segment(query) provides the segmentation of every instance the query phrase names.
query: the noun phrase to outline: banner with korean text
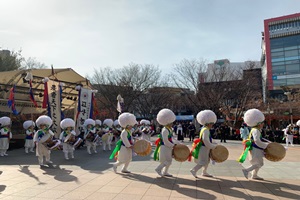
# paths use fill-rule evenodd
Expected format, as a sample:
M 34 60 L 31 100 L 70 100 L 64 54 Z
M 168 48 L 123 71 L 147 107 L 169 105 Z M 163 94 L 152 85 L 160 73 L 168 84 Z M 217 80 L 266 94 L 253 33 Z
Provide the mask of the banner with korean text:
M 60 95 L 61 95 L 59 88 L 59 82 L 50 80 L 48 82 L 48 96 L 49 102 L 48 102 L 50 109 L 51 116 L 53 123 L 51 129 L 55 134 L 56 138 L 57 137 L 60 135 L 61 131 L 60 125 L 61 119 L 61 99 Z
M 76 121 L 76 133 L 79 134 L 83 132 L 84 130 L 84 121 L 90 117 L 91 106 L 92 100 L 92 90 L 83 88 L 81 88 L 79 93 L 78 104 L 78 109 L 75 121 Z

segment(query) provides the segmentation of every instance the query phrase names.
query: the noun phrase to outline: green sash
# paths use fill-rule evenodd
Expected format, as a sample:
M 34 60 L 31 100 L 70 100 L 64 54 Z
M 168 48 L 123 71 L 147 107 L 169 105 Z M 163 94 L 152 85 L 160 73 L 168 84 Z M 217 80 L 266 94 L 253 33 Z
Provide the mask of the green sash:
M 120 138 L 116 144 L 116 146 L 109 158 L 110 159 L 111 159 L 115 158 L 116 160 L 119 151 L 120 151 L 122 145 L 122 141 Z M 127 133 L 128 133 L 127 138 L 130 138 L 131 137 L 130 132 L 130 131 L 126 129 Z

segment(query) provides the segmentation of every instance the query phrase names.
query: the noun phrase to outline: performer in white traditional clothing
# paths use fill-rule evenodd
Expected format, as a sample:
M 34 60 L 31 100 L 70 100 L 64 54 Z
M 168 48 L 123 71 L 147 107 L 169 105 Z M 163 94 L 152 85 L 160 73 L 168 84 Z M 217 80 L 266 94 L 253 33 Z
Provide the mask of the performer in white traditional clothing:
M 263 160 L 264 154 L 264 149 L 267 148 L 268 143 L 262 142 L 261 139 L 262 138 L 261 131 L 264 125 L 264 123 L 265 117 L 263 113 L 257 109 L 249 109 L 244 115 L 244 120 L 246 124 L 252 128 L 249 135 L 248 139 L 251 144 L 250 153 L 250 160 L 251 165 L 247 168 L 241 169 L 244 175 L 248 180 L 248 175 L 252 170 L 252 174 L 251 178 L 254 179 L 259 180 L 263 180 L 263 178 L 262 178 L 257 175 L 259 170 L 264 164 Z
M 101 138 L 103 134 L 102 125 L 102 121 L 98 119 L 96 119 L 95 122 L 95 129 L 96 133 L 98 136 L 98 138 L 96 142 L 97 146 L 102 144 L 102 140 Z
M 154 160 L 157 160 L 157 153 L 159 156 L 159 160 L 160 164 L 159 165 L 155 170 L 160 176 L 163 176 L 172 177 L 172 175 L 168 173 L 169 167 L 171 166 L 172 162 L 172 153 L 173 147 L 179 142 L 175 140 L 174 141 L 173 136 L 172 125 L 176 118 L 175 114 L 169 109 L 161 109 L 157 115 L 157 121 L 159 124 L 164 126 L 159 136 L 159 138 L 156 142 L 157 146 L 155 151 Z
M 5 116 L 0 118 L 0 156 L 8 156 L 8 154 L 6 153 L 9 148 L 9 142 L 12 137 L 11 128 L 11 119 L 8 117 Z
M 103 151 L 107 151 L 106 150 L 108 146 L 108 150 L 111 150 L 111 144 L 113 139 L 113 135 L 112 128 L 114 121 L 111 119 L 105 119 L 103 122 L 103 128 L 102 143 Z
M 97 147 L 96 143 L 97 139 L 97 136 L 95 132 L 95 121 L 92 119 L 86 119 L 84 123 L 85 131 L 84 138 L 86 142 L 87 150 L 88 154 L 91 154 L 91 148 L 93 148 L 94 152 L 97 153 L 96 147 Z
M 38 156 L 39 165 L 42 167 L 44 164 L 44 160 L 43 158 L 44 156 L 47 164 L 52 163 L 52 162 L 50 159 L 50 155 L 51 153 L 49 145 L 48 147 L 49 142 L 51 142 L 54 135 L 54 134 L 50 129 L 50 128 L 52 124 L 52 120 L 49 116 L 43 115 L 36 120 L 36 124 L 39 130 L 35 132 L 34 137 L 34 139 L 33 139 L 36 145 L 36 156 Z
M 66 160 L 69 160 L 69 153 L 71 157 L 73 160 L 74 158 L 74 152 L 75 148 L 74 146 L 76 142 L 75 136 L 76 137 L 75 127 L 75 123 L 73 119 L 68 118 L 61 120 L 60 126 L 63 131 L 61 133 L 59 138 L 63 144 L 63 149 L 64 155 Z
M 110 159 L 117 158 L 117 162 L 113 164 L 113 169 L 116 174 L 117 172 L 117 167 L 121 165 L 123 165 L 121 172 L 124 173 L 129 173 L 131 172 L 127 169 L 132 159 L 133 150 L 132 152 L 132 150 L 134 142 L 132 136 L 131 130 L 134 125 L 137 124 L 136 118 L 133 114 L 126 112 L 121 114 L 118 118 L 119 123 L 123 129 L 121 133 L 121 139 L 117 142 L 116 147 L 110 157 Z
M 150 127 L 150 122 L 151 121 L 147 120 L 144 119 L 140 121 L 140 125 L 139 129 L 141 130 L 139 130 L 141 133 L 141 139 L 143 139 L 149 141 L 151 144 L 151 131 L 149 125 Z
M 202 175 L 202 176 L 209 177 L 213 177 L 212 175 L 207 172 L 210 160 L 209 153 L 210 155 L 210 150 L 216 148 L 217 144 L 213 143 L 211 133 L 210 135 L 210 130 L 216 122 L 217 118 L 214 112 L 210 110 L 203 110 L 198 113 L 196 118 L 199 124 L 203 125 L 203 126 L 200 132 L 198 145 L 199 145 L 199 148 L 197 152 L 198 153 L 194 159 L 195 163 L 197 163 L 195 167 L 190 170 L 191 174 L 196 178 L 198 178 L 197 175 L 197 171 L 203 168 Z
M 115 140 L 115 141 L 119 140 L 121 132 L 122 132 L 122 128 L 119 123 L 118 119 L 117 118 L 114 122 L 113 127 L 113 133 Z
M 286 146 L 287 148 L 290 142 L 291 146 L 295 146 L 293 144 L 293 125 L 289 124 L 285 129 L 284 131 L 284 135 L 286 140 Z
M 24 144 L 25 149 L 25 153 L 28 153 L 30 149 L 30 152 L 34 152 L 34 150 L 33 150 L 35 146 L 33 139 L 34 134 L 34 130 L 35 124 L 32 120 L 28 120 L 23 123 L 23 127 L 25 130 L 26 137 L 25 138 L 25 146 Z

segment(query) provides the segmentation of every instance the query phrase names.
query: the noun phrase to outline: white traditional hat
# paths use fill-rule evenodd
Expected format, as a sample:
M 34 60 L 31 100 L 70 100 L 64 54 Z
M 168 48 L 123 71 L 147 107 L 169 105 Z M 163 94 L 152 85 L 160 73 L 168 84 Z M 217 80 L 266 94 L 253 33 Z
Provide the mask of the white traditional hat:
M 35 127 L 35 123 L 31 120 L 28 120 L 23 123 L 23 128 L 26 129 L 27 129 L 32 126 Z
M 69 118 L 66 118 L 62 120 L 60 124 L 60 127 L 63 129 L 65 129 L 69 127 L 73 127 L 74 128 L 75 127 L 75 123 L 73 119 Z
M 157 119 L 158 123 L 164 126 L 172 123 L 176 120 L 176 117 L 173 111 L 169 109 L 165 108 L 161 110 L 160 110 L 158 114 L 157 115 Z
M 133 114 L 126 112 L 124 113 L 122 113 L 118 118 L 119 123 L 121 127 L 126 128 L 128 126 L 135 126 L 133 125 L 137 124 L 136 118 Z
M 118 119 L 116 119 L 113 124 L 115 126 L 116 126 L 120 125 Z
M 260 110 L 256 109 L 250 109 L 246 111 L 243 118 L 244 118 L 244 120 L 248 126 L 253 127 L 257 126 L 258 125 L 264 121 L 265 120 L 265 116 L 264 115 Z
M 43 115 L 41 116 L 36 120 L 36 124 L 39 129 L 40 125 L 45 124 L 43 125 L 48 125 L 49 128 L 52 124 L 52 120 L 49 116 Z
M 101 120 L 97 120 L 99 119 L 95 120 L 95 124 L 98 125 L 100 125 L 101 127 L 102 123 Z
M 1 117 L 0 120 L 0 125 L 3 126 L 7 126 L 11 124 L 11 119 L 9 117 L 3 116 L 5 117 Z
M 197 115 L 196 118 L 199 124 L 203 125 L 210 124 L 215 124 L 217 120 L 217 116 L 216 115 L 213 111 L 209 110 L 202 110 L 204 111 L 200 111 Z
M 296 123 L 297 126 L 300 126 L 300 121 L 299 119 Z
M 92 125 L 95 126 L 95 121 L 94 120 L 89 118 L 90 119 L 86 119 L 84 123 L 84 126 L 87 127 L 88 125 Z
M 103 125 L 106 125 L 111 128 L 113 124 L 114 123 L 112 119 L 106 119 L 103 121 Z
M 143 119 L 140 121 L 140 125 L 141 124 L 147 125 L 147 120 Z

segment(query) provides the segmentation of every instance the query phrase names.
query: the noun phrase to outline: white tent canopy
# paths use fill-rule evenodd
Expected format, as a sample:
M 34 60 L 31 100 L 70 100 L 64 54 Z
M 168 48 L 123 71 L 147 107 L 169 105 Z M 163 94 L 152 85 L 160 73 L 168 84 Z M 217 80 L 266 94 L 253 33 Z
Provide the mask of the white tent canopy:
M 16 110 L 21 114 L 42 113 L 47 110 L 42 108 L 43 95 L 44 87 L 43 80 L 46 76 L 51 80 L 53 80 L 64 83 L 62 97 L 62 110 L 72 109 L 76 106 L 78 93 L 75 88 L 77 85 L 81 85 L 82 87 L 91 89 L 91 85 L 89 81 L 85 78 L 80 75 L 70 68 L 63 68 L 59 69 L 43 69 L 21 70 L 12 71 L 0 72 L 0 112 L 12 112 L 10 108 L 8 108 L 7 103 L 9 96 L 9 91 L 15 84 L 15 102 Z M 25 78 L 29 71 L 33 76 L 32 85 L 34 97 L 39 107 L 35 107 L 31 101 L 29 95 L 29 82 Z

